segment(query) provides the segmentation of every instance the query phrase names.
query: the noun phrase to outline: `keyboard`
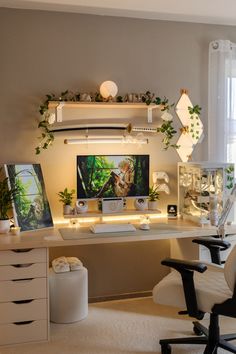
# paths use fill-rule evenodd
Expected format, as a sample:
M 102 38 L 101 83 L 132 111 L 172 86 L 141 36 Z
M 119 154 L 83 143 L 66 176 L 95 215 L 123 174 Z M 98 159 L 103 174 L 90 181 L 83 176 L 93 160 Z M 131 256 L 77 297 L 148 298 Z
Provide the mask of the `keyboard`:
M 90 227 L 90 230 L 94 233 L 107 233 L 124 232 L 131 232 L 136 231 L 136 229 L 133 225 L 129 223 L 116 224 L 112 223 L 114 224 L 95 224 Z

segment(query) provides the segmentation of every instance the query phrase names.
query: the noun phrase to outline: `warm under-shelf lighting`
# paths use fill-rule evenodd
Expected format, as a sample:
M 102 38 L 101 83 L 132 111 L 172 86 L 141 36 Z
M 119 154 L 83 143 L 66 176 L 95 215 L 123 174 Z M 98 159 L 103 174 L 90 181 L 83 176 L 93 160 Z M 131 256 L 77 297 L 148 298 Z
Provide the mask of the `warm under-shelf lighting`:
M 124 137 L 120 138 L 91 138 L 65 139 L 64 142 L 66 144 L 97 144 L 116 143 L 135 144 L 148 144 L 148 139 L 143 139 L 129 138 Z

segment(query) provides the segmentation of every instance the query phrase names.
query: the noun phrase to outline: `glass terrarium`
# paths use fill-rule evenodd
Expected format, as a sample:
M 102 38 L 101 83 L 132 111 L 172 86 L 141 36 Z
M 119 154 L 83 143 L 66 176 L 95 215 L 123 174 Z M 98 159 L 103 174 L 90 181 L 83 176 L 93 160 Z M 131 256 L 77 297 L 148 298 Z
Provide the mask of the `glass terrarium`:
M 185 219 L 191 220 L 201 224 L 208 224 L 217 225 L 218 218 L 220 217 L 224 204 L 234 185 L 234 165 L 227 163 L 191 162 L 184 163 L 178 163 L 178 202 L 180 215 Z M 231 211 L 227 221 L 233 221 L 233 212 Z

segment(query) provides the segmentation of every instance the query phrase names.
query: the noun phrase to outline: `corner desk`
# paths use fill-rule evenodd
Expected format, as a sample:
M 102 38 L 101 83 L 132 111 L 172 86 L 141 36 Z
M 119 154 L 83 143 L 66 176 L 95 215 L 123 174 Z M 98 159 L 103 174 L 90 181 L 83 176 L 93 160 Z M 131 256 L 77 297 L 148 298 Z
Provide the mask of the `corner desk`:
M 23 232 L 18 236 L 8 234 L 0 235 L 0 345 L 9 345 L 30 342 L 49 341 L 49 291 L 48 293 L 49 247 L 56 247 L 108 243 L 132 242 L 170 239 L 174 241 L 180 240 L 184 243 L 188 240 L 195 237 L 210 236 L 216 235 L 216 228 L 209 226 L 200 227 L 181 220 L 173 220 L 159 219 L 159 222 L 151 224 L 148 231 L 138 230 L 131 232 L 96 234 L 91 233 L 88 227 L 81 227 L 75 231 L 73 228 L 67 228 L 71 231 L 71 239 L 63 239 L 59 231 L 65 227 L 61 224 L 54 228 L 34 231 Z M 236 234 L 236 226 L 227 226 L 227 234 Z M 67 230 L 67 235 L 70 234 Z

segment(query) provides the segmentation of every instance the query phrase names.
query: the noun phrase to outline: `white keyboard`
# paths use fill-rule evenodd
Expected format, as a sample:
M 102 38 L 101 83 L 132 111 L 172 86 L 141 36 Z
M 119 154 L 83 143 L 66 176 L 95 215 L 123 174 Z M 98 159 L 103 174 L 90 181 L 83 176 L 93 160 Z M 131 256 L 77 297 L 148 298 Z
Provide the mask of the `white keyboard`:
M 94 233 L 108 233 L 123 232 L 136 231 L 136 229 L 132 224 L 128 223 L 123 223 L 121 224 L 95 224 L 90 227 L 90 230 Z

